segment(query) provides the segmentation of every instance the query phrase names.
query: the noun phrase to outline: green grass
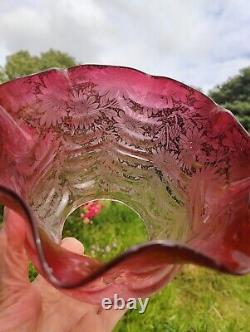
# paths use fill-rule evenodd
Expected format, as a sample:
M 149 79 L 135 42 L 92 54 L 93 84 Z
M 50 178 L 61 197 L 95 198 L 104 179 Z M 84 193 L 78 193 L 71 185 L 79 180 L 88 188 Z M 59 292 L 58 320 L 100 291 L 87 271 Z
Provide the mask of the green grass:
M 147 241 L 147 235 L 145 226 L 139 216 L 125 205 L 109 201 L 103 201 L 104 207 L 99 215 L 93 219 L 93 223 L 91 224 L 84 225 L 81 219 L 79 210 L 76 210 L 72 215 L 68 217 L 64 227 L 63 237 L 74 236 L 84 244 L 85 253 L 90 255 L 103 261 L 107 261 L 119 254 L 133 245 Z
M 188 332 L 223 331 L 242 331 L 246 332 L 250 331 L 250 277 L 237 278 L 220 275 L 217 273 L 203 269 L 190 266 L 184 269 L 176 278 L 176 279 L 157 294 L 152 297 L 149 303 L 148 308 L 143 317 L 137 312 L 129 312 L 123 321 L 119 322 L 115 332 L 155 331 L 159 332 L 168 331 Z
M 138 311 L 129 311 L 116 327 L 115 332 L 147 332 L 152 331 L 163 332 L 235 332 L 250 332 L 250 276 L 238 277 L 223 275 L 207 269 L 199 268 L 189 265 L 184 268 L 171 283 L 150 299 L 146 312 L 141 316 Z M 134 212 L 123 205 L 112 202 L 107 204 L 100 215 L 93 220 L 93 224 L 83 225 L 78 211 L 68 218 L 64 230 L 64 236 L 74 236 L 84 243 L 86 253 L 105 261 L 135 244 L 146 240 L 146 232 L 142 222 Z
M 223 275 L 207 269 L 199 268 L 190 265 L 184 267 L 174 280 L 158 293 L 151 297 L 146 312 L 141 316 L 138 311 L 129 311 L 116 327 L 114 332 L 148 332 L 152 331 L 163 332 L 250 332 L 250 276 L 238 277 Z M 84 243 L 85 253 L 106 261 L 133 245 L 146 240 L 146 232 L 143 224 L 139 218 L 134 212 L 123 205 L 112 202 L 105 202 L 105 206 L 100 215 L 94 219 L 92 224 L 84 225 L 79 216 L 79 210 L 77 210 L 68 218 L 64 228 L 63 236 L 74 236 Z M 33 267 L 30 268 L 30 276 L 34 279 L 35 273 Z

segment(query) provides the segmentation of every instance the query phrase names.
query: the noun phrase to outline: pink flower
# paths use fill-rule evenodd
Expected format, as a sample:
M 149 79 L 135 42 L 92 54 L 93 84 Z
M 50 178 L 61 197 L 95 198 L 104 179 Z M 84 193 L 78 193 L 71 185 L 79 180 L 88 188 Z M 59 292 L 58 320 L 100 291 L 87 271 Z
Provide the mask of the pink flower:
M 80 215 L 81 218 L 85 224 L 89 223 L 91 219 L 92 219 L 98 215 L 103 207 L 103 205 L 98 201 L 93 201 L 95 202 L 91 202 L 87 203 L 80 207 L 81 211 L 83 211 Z

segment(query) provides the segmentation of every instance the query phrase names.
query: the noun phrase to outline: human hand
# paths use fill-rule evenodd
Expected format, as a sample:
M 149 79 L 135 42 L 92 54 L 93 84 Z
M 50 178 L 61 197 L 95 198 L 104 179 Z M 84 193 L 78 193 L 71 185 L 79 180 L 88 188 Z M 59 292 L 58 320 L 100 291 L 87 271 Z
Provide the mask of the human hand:
M 24 219 L 12 210 L 8 210 L 5 216 L 5 222 L 2 230 L 0 231 L 0 332 L 43 332 L 84 331 L 106 332 L 111 331 L 120 318 L 123 316 L 126 310 L 103 310 L 101 306 L 88 304 L 75 299 L 66 295 L 52 286 L 40 275 L 36 278 L 34 282 L 30 283 L 28 277 L 28 257 L 24 245 L 26 233 L 26 225 Z M 82 244 L 77 240 L 73 238 L 64 238 L 61 245 L 65 248 L 79 255 L 83 254 L 84 249 Z

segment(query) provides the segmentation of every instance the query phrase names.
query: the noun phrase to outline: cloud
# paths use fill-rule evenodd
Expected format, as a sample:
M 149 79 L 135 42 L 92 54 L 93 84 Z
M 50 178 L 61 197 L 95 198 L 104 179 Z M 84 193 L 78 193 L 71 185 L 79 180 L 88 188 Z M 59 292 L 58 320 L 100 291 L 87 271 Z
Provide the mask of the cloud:
M 212 1 L 206 0 L 158 0 L 154 1 L 148 0 L 111 0 L 107 1 L 101 0 L 32 0 L 2 0 L 0 6 L 0 65 L 5 56 L 21 49 L 27 49 L 33 54 L 53 48 L 65 51 L 72 55 L 81 63 L 99 63 L 124 65 L 134 67 L 150 73 L 173 77 L 188 84 L 201 87 L 206 90 L 223 81 L 236 73 L 242 67 L 250 64 L 250 4 L 248 0 L 216 0 Z

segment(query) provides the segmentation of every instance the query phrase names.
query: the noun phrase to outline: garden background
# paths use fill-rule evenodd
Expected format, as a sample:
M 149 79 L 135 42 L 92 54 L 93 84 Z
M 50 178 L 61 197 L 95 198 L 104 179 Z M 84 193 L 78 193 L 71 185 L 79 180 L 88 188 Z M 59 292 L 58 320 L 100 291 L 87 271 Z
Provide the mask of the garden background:
M 140 315 L 138 311 L 128 312 L 116 328 L 116 332 L 156 331 L 161 332 L 225 332 L 250 332 L 250 276 L 242 277 L 234 277 L 225 275 L 206 269 L 189 265 L 184 267 L 173 281 L 150 299 L 148 307 L 144 315 Z M 67 219 L 64 229 L 63 236 L 74 236 L 84 244 L 86 254 L 93 256 L 106 261 L 133 245 L 146 240 L 146 232 L 142 221 L 139 216 L 125 205 L 110 201 L 101 201 L 101 205 L 91 214 L 87 215 L 88 209 L 78 209 Z M 55 67 L 65 68 L 77 64 L 74 58 L 67 54 L 56 50 L 51 49 L 37 56 L 31 55 L 28 51 L 22 50 L 8 56 L 4 67 L 0 68 L 0 83 L 22 76 Z M 225 82 L 209 91 L 209 96 L 221 105 L 232 111 L 246 129 L 250 131 L 250 67 L 245 67 Z M 35 279 L 36 273 L 34 267 L 30 264 L 29 274 L 31 280 Z M 3 209 L 1 206 L 0 215 L 2 220 Z

